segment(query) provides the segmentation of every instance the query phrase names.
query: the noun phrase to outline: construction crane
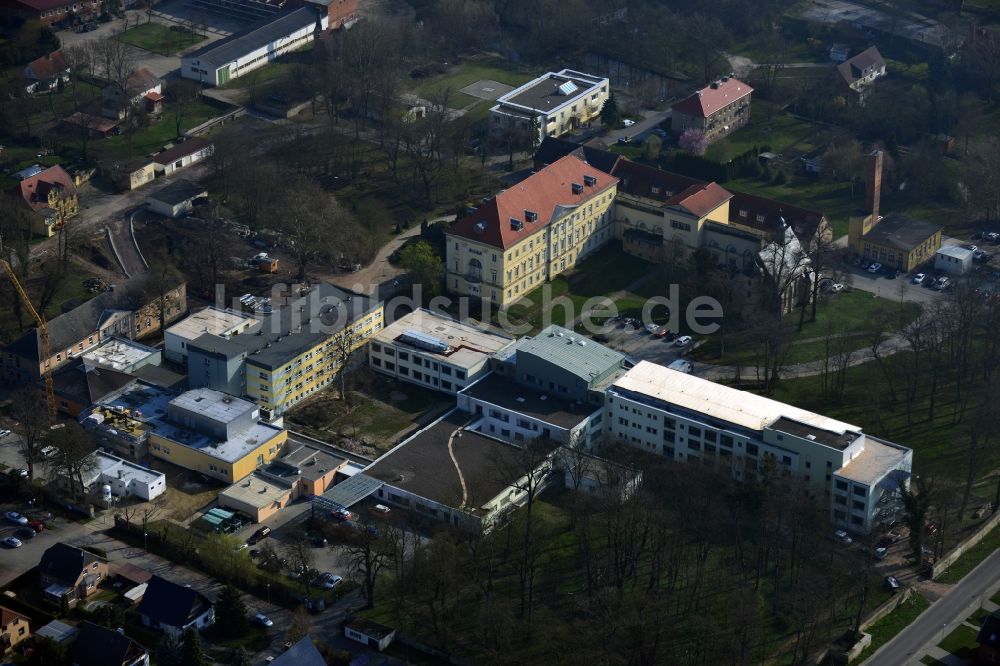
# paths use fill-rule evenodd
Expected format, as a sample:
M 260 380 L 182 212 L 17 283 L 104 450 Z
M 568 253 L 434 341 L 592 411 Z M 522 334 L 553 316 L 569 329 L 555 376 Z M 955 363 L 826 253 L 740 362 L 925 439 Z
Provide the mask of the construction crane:
M 33 305 L 9 262 L 5 259 L 0 259 L 4 270 L 15 288 L 30 314 L 35 321 L 40 335 L 42 348 L 41 361 L 45 365 L 42 375 L 44 381 L 47 411 L 49 426 L 55 425 L 56 407 L 53 385 L 52 372 L 49 362 L 51 355 L 51 350 L 48 329 L 44 317 L 40 315 Z

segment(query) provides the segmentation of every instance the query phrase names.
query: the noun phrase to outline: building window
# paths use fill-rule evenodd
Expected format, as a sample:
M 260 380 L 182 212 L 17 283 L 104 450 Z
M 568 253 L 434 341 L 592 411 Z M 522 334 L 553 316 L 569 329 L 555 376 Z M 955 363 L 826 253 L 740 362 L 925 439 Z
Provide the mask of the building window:
M 853 486 L 853 494 L 860 497 L 865 497 L 867 493 L 866 488 L 858 486 Z
M 846 491 L 848 488 L 848 483 L 842 480 L 837 480 L 835 484 L 836 489 Z
M 758 446 L 753 444 L 747 444 L 747 455 L 753 456 L 757 456 L 759 452 Z

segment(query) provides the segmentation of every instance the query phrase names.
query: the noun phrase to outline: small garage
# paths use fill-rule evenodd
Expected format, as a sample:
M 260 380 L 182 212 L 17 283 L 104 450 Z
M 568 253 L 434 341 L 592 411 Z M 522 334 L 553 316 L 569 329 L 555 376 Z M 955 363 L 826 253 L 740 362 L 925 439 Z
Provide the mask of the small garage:
M 196 199 L 207 196 L 207 190 L 202 186 L 185 179 L 179 179 L 147 197 L 145 204 L 149 210 L 158 214 L 175 219 L 185 216 L 193 209 L 193 203 Z
M 935 271 L 952 275 L 963 275 L 971 271 L 973 265 L 974 251 L 968 248 L 957 245 L 947 245 L 940 248 L 935 255 L 934 267 Z

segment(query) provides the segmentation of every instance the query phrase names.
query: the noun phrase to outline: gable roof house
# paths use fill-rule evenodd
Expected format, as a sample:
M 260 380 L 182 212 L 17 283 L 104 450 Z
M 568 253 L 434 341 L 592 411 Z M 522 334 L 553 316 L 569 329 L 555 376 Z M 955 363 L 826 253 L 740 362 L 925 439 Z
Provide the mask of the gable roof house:
M 34 214 L 31 219 L 31 233 L 50 237 L 70 219 L 78 213 L 79 203 L 77 191 L 73 179 L 68 172 L 58 164 L 25 177 L 13 188 L 12 194 L 23 202 Z
M 154 105 L 162 100 L 163 86 L 163 81 L 149 69 L 144 67 L 136 70 L 130 74 L 126 81 L 124 93 L 118 85 L 114 83 L 105 86 L 102 90 L 102 114 L 110 118 L 124 119 L 128 109 L 142 104 L 144 100 Z
M 161 316 L 164 324 L 168 325 L 181 318 L 187 311 L 186 286 L 184 282 L 166 292 L 162 304 L 160 295 L 146 293 L 144 280 L 129 280 L 124 288 L 102 293 L 67 312 L 48 321 L 51 357 L 43 358 L 41 338 L 37 328 L 32 328 L 3 349 L 3 377 L 12 383 L 36 382 L 46 370 L 60 368 L 110 338 L 116 336 L 128 339 L 139 339 L 156 333 L 160 328 Z
M 689 129 L 695 129 L 701 131 L 709 142 L 724 137 L 749 123 L 752 87 L 734 77 L 728 76 L 715 81 L 672 106 L 671 130 L 678 135 Z
M 29 618 L 3 606 L 0 606 L 0 645 L 4 654 L 7 653 L 19 643 L 24 640 L 28 639 L 31 635 L 29 623 Z
M 29 63 L 24 70 L 24 76 L 30 82 L 26 88 L 27 92 L 31 93 L 46 92 L 57 86 L 60 81 L 67 83 L 70 77 L 71 70 L 60 50 L 44 55 Z
M 165 175 L 170 175 L 179 169 L 194 164 L 213 154 L 214 144 L 200 137 L 192 137 L 155 155 L 153 159 L 156 172 Z
M 836 76 L 839 86 L 846 86 L 848 90 L 855 94 L 859 104 L 863 104 L 869 88 L 875 80 L 886 75 L 886 63 L 877 48 L 873 46 L 841 63 L 836 68 Z
M 137 609 L 144 626 L 176 635 L 183 633 L 189 627 L 201 629 L 214 624 L 214 607 L 207 597 L 192 588 L 179 585 L 155 575 L 149 580 L 141 602 Z
M 84 620 L 79 626 L 79 634 L 68 650 L 68 661 L 71 666 L 147 666 L 149 662 L 149 655 L 146 649 L 138 643 L 124 634 Z
M 80 600 L 88 598 L 97 592 L 99 583 L 108 577 L 108 564 L 106 560 L 90 552 L 60 542 L 46 549 L 38 566 L 39 580 L 46 600 L 59 605 L 64 597 L 72 607 Z

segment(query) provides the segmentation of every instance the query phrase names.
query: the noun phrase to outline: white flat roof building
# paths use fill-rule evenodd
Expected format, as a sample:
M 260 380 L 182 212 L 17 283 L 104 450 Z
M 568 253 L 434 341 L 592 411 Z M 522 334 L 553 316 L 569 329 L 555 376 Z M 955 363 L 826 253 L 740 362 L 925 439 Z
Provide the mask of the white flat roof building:
M 103 451 L 95 451 L 91 456 L 93 462 L 90 478 L 84 480 L 91 490 L 100 493 L 100 489 L 92 486 L 110 485 L 113 496 L 121 498 L 138 497 L 148 501 L 164 493 L 166 488 L 164 474 L 118 457 Z
M 258 325 L 258 320 L 251 316 L 229 309 L 225 310 L 210 306 L 192 314 L 169 328 L 163 333 L 166 359 L 185 364 L 187 356 L 187 343 L 206 333 L 226 338 L 246 332 Z
M 159 365 L 161 360 L 161 352 L 157 349 L 123 338 L 114 337 L 85 352 L 81 357 L 83 364 L 111 369 L 121 372 L 129 373 L 147 364 Z
M 496 135 L 512 128 L 531 132 L 533 123 L 537 122 L 538 139 L 542 140 L 546 136 L 559 137 L 598 117 L 609 94 L 609 79 L 567 69 L 556 72 L 549 72 L 499 97 L 495 106 L 490 109 L 489 130 Z
M 901 509 L 898 492 L 909 484 L 913 450 L 865 434 L 860 427 L 642 360 L 610 386 L 605 397 L 605 430 L 607 438 L 680 462 L 706 464 L 729 469 L 737 480 L 755 479 L 768 469 L 795 475 L 806 483 L 813 498 L 828 497 L 831 522 L 840 527 L 864 534 L 898 516 Z
M 489 372 L 488 362 L 491 354 L 506 348 L 516 341 L 512 338 L 482 326 L 460 321 L 425 309 L 419 309 L 402 317 L 384 328 L 373 338 L 369 346 L 369 365 L 376 371 L 399 379 L 453 395 Z
M 973 266 L 974 251 L 960 245 L 944 245 L 935 253 L 934 268 L 937 271 L 947 273 L 953 275 L 962 275 L 968 272 Z

